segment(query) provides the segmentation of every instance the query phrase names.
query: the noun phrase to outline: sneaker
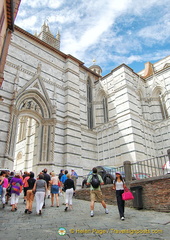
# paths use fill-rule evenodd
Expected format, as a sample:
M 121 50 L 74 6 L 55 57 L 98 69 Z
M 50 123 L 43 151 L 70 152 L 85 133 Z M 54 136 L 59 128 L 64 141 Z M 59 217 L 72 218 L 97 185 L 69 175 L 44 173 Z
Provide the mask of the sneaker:
M 94 216 L 94 212 L 92 211 L 91 210 L 90 216 L 93 217 Z
M 29 212 L 28 211 L 28 209 L 25 209 L 25 213 Z
M 121 220 L 124 221 L 125 219 L 125 217 L 121 217 Z
M 107 208 L 105 210 L 106 215 L 107 214 L 109 213 L 109 212 Z

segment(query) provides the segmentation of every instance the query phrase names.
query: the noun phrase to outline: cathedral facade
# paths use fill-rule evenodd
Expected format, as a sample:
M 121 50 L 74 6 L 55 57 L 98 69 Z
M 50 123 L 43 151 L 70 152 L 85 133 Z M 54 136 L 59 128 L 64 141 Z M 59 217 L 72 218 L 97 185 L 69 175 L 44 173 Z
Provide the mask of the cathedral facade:
M 137 74 L 125 64 L 120 65 L 105 76 L 101 76 L 102 70 L 98 65 L 93 65 L 88 69 L 82 62 L 71 55 L 67 55 L 60 51 L 60 35 L 53 37 L 47 24 L 43 24 L 40 34 L 33 35 L 16 26 L 12 38 L 9 49 L 4 72 L 4 79 L 0 94 L 4 100 L 0 102 L 0 167 L 18 170 L 26 170 L 38 173 L 45 167 L 50 171 L 58 172 L 62 169 L 73 169 L 81 176 L 85 175 L 92 167 L 100 165 L 119 166 L 126 160 L 133 162 L 156 157 L 165 154 L 169 148 L 170 130 L 170 55 L 155 64 L 147 63 L 144 70 Z

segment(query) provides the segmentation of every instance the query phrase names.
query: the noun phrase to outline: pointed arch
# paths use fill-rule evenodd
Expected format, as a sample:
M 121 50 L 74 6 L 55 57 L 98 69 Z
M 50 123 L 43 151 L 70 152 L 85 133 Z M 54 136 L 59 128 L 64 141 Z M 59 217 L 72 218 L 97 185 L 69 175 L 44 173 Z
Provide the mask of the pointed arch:
M 31 123 L 34 118 L 34 130 L 35 128 L 34 137 L 36 143 L 34 146 L 34 152 L 32 155 L 33 159 L 32 164 L 35 170 L 38 165 L 43 164 L 53 161 L 54 145 L 54 133 L 56 121 L 52 116 L 52 105 L 49 99 L 45 97 L 46 95 L 39 92 L 38 89 L 27 89 L 24 91 L 20 91 L 11 109 L 11 117 L 10 122 L 11 128 L 9 132 L 9 136 L 12 136 L 8 140 L 7 148 L 6 152 L 13 160 L 15 155 L 15 150 L 17 139 L 17 133 L 19 125 L 20 119 L 28 119 Z M 29 124 L 30 128 L 33 126 Z M 21 135 L 22 137 L 22 132 Z
M 168 117 L 168 113 L 165 99 L 164 94 L 164 88 L 161 86 L 158 86 L 154 87 L 154 88 L 152 92 L 152 99 L 151 97 L 152 101 L 151 100 L 152 104 L 152 112 L 153 118 L 154 120 L 158 120 L 167 119 Z
M 103 111 L 104 123 L 107 123 L 109 121 L 108 114 L 108 103 L 107 98 L 108 97 L 104 96 L 102 101 L 103 105 Z
M 100 82 L 98 85 L 98 89 L 96 91 L 96 102 L 95 100 L 96 104 L 96 125 L 101 125 L 99 124 L 107 123 L 109 121 L 108 106 L 108 100 L 107 95 L 102 86 Z

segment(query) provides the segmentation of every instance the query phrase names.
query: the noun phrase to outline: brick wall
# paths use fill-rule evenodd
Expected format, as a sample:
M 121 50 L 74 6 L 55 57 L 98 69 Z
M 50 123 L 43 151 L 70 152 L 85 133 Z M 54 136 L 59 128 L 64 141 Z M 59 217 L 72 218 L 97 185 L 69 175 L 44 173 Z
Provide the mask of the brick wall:
M 142 186 L 142 196 L 143 208 L 145 209 L 158 211 L 165 212 L 170 212 L 170 174 L 168 174 L 163 176 L 150 178 L 149 179 L 139 180 L 132 181 L 128 187 Z M 112 185 L 106 185 L 102 186 L 102 192 L 106 203 L 116 205 L 116 201 L 115 192 L 116 191 L 112 190 Z M 76 191 L 76 197 L 77 199 L 90 200 L 90 193 L 89 188 L 85 188 Z M 131 201 L 126 201 L 126 206 L 130 207 L 134 207 L 133 200 L 129 200 Z

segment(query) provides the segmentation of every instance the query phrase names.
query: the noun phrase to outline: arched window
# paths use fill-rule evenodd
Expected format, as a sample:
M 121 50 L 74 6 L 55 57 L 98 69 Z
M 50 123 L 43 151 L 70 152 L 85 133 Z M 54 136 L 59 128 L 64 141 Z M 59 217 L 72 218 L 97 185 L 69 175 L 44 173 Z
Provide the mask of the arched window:
M 167 119 L 168 118 L 168 114 L 165 101 L 164 98 L 164 97 L 160 92 L 159 96 L 159 100 L 162 114 L 163 119 Z
M 162 90 L 159 86 L 155 88 L 152 94 L 152 102 L 151 100 L 152 113 L 151 113 L 153 117 L 152 118 L 153 121 L 160 121 L 164 119 L 167 119 L 168 118 L 167 103 L 165 97 L 163 93 L 163 88 Z
M 103 113 L 104 119 L 104 123 L 107 123 L 108 121 L 108 106 L 107 99 L 105 96 L 103 99 Z
M 93 129 L 93 112 L 92 97 L 92 89 L 91 82 L 88 78 L 87 83 L 87 115 L 88 127 L 89 129 Z

